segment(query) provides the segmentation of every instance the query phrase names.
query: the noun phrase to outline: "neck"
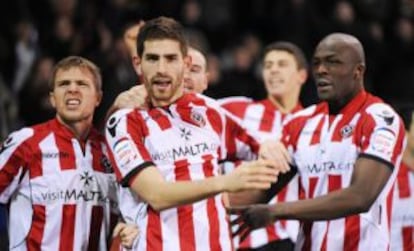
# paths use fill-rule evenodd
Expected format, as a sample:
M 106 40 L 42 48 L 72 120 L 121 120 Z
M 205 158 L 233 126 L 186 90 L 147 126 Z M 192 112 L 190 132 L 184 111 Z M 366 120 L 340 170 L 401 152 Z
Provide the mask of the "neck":
M 332 114 L 338 114 L 347 104 L 351 102 L 351 100 L 355 98 L 363 89 L 358 89 L 354 92 L 350 93 L 340 99 L 335 100 L 327 101 L 329 106 L 329 113 Z
M 92 118 L 89 119 L 76 122 L 67 122 L 63 121 L 60 117 L 57 117 L 60 122 L 71 131 L 72 131 L 75 137 L 80 141 L 84 141 L 87 137 L 93 125 L 92 124 Z
M 184 95 L 184 89 L 177 91 L 171 98 L 167 99 L 156 99 L 153 95 L 150 99 L 153 106 L 154 107 L 161 107 L 168 106 L 174 103 L 180 98 Z
M 293 111 L 296 107 L 298 105 L 299 95 L 300 94 L 289 94 L 282 97 L 277 97 L 270 95 L 268 95 L 268 98 L 271 102 L 273 104 L 283 113 L 289 113 Z

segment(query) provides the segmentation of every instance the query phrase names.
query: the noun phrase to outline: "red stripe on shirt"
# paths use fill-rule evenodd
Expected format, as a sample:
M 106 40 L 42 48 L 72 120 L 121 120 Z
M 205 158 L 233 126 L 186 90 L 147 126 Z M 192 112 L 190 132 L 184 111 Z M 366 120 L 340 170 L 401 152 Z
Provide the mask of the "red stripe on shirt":
M 353 215 L 345 218 L 345 228 L 344 235 L 345 233 L 344 240 L 344 249 L 342 250 L 357 251 L 358 249 L 358 245 L 360 241 L 360 215 Z
M 341 175 L 329 175 L 328 178 L 328 193 L 329 193 L 336 190 L 341 189 L 342 185 L 342 180 Z M 321 251 L 323 251 L 327 250 L 327 241 L 330 225 L 330 221 L 327 221 L 327 224 L 325 234 L 322 243 L 321 247 Z
M 410 251 L 414 250 L 414 241 L 413 237 L 414 233 L 414 227 L 412 226 L 407 226 L 402 228 L 403 247 L 403 251 Z
M 27 250 L 30 251 L 35 251 L 40 250 L 44 232 L 45 223 L 46 211 L 46 207 L 42 205 L 33 205 L 33 211 L 32 222 L 30 230 L 28 234 L 27 241 Z
M 193 216 L 193 205 L 185 205 L 177 208 L 178 222 L 179 238 L 180 246 L 180 250 L 185 251 L 191 251 L 196 250 L 195 242 Z M 181 160 L 175 162 L 175 177 L 176 181 L 187 181 L 191 180 L 189 169 L 189 165 L 187 160 Z
M 320 143 L 322 127 L 324 123 L 324 120 L 323 116 L 322 116 L 319 121 L 317 126 L 314 132 L 313 133 L 310 144 L 311 145 L 319 144 Z
M 90 142 L 92 158 L 92 165 L 93 169 L 97 171 L 104 172 L 104 166 L 102 162 L 103 155 L 102 152 L 102 147 L 100 143 L 92 141 L 93 142 Z
M 103 210 L 102 206 L 94 206 L 92 207 L 91 220 L 89 234 L 88 247 L 87 251 L 98 251 L 99 249 L 99 243 L 101 236 L 101 232 L 103 217 Z
M 399 198 L 409 198 L 411 195 L 410 187 L 409 186 L 409 172 L 407 167 L 405 163 L 401 162 L 400 169 L 397 177 L 397 181 L 399 196 Z
M 262 118 L 260 122 L 259 131 L 264 132 L 270 132 L 272 131 L 275 115 L 275 111 L 271 110 L 271 111 L 265 109 L 263 112 L 264 112 L 264 116 L 262 116 Z
M 216 206 L 215 198 L 213 197 L 212 197 L 207 199 L 207 212 L 210 229 L 209 228 L 209 233 L 210 249 L 213 250 L 222 250 L 222 248 L 219 241 L 220 237 L 220 232 L 217 207 Z M 207 156 L 203 156 L 203 171 L 206 178 L 214 176 L 213 169 L 214 168 L 212 163 L 213 157 L 214 156 L 208 155 Z
M 159 110 L 157 109 L 153 109 L 149 111 L 149 114 L 151 117 L 158 125 L 162 130 L 167 130 L 165 129 L 171 128 L 171 123 L 168 117 Z
M 55 134 L 55 139 L 59 154 L 59 158 L 61 170 L 77 169 L 76 168 L 76 161 L 75 157 L 76 155 L 73 146 L 71 138 L 64 138 L 58 134 Z
M 39 146 L 40 139 L 37 136 L 36 139 L 32 144 L 33 158 L 30 163 L 29 167 L 30 173 L 30 179 L 32 179 L 43 175 L 43 171 L 42 168 L 43 164 L 42 157 L 42 152 Z
M 305 237 L 305 239 L 304 244 L 302 250 L 305 251 L 311 250 L 311 234 L 313 223 L 311 222 L 305 222 L 303 226 L 303 230 Z M 313 198 L 314 196 L 315 189 L 319 179 L 318 177 L 310 177 L 309 180 L 309 186 L 308 191 L 309 195 L 308 198 Z
M 76 205 L 63 205 L 62 212 L 62 222 L 61 226 L 60 239 L 59 250 L 62 251 L 69 251 L 73 250 L 74 236 L 76 217 Z
M 148 215 L 147 232 L 146 239 L 147 247 L 147 251 L 159 251 L 163 250 L 163 246 L 162 241 L 163 239 L 162 234 L 160 217 L 159 213 L 154 210 L 150 207 L 148 207 Z

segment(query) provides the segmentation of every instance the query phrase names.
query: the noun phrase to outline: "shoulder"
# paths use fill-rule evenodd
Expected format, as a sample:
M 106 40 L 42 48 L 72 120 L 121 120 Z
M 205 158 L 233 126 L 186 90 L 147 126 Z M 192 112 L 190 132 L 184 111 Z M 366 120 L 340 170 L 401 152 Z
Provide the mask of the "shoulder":
M 286 119 L 285 123 L 291 123 L 292 121 L 294 122 L 300 120 L 306 119 L 311 117 L 317 113 L 317 111 L 321 109 L 321 104 L 315 104 L 303 109 L 293 113 Z
M 239 118 L 242 118 L 248 106 L 254 103 L 255 102 L 251 99 L 246 97 L 239 96 L 235 96 L 237 97 L 229 97 L 221 99 L 218 100 L 219 105 L 224 109 Z
M 8 136 L 3 142 L 1 146 L 0 144 L 0 153 L 6 152 L 8 151 L 13 152 L 18 148 L 23 145 L 28 141 L 34 136 L 34 131 L 33 127 L 26 127 L 19 130 L 15 131 L 8 135 Z
M 371 117 L 376 123 L 377 124 L 381 124 L 385 123 L 385 125 L 391 125 L 394 123 L 399 123 L 400 121 L 398 113 L 389 105 L 381 101 L 377 101 L 375 102 L 369 103 L 365 108 L 363 112 L 366 115 Z

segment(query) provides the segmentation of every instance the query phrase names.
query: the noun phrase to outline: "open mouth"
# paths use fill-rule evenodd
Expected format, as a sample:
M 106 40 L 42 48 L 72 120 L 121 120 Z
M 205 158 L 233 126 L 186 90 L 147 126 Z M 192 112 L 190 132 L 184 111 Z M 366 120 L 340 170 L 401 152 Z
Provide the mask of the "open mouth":
M 328 80 L 324 79 L 320 79 L 316 81 L 316 87 L 321 90 L 325 90 L 326 89 L 331 88 L 332 85 Z
M 67 99 L 65 104 L 67 104 L 65 105 L 69 108 L 72 108 L 73 109 L 78 107 L 81 103 L 80 99 Z
M 172 83 L 173 82 L 169 79 L 154 79 L 156 80 L 152 81 L 152 85 L 156 87 L 156 88 L 160 90 L 164 90 L 168 88 L 169 88 L 169 87 Z

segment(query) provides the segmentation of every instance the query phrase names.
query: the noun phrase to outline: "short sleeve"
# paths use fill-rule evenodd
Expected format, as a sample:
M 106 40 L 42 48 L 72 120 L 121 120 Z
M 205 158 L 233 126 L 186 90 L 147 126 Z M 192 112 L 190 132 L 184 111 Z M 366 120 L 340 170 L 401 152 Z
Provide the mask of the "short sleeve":
M 396 165 L 397 160 L 401 157 L 405 143 L 405 131 L 403 123 L 398 115 L 392 108 L 385 104 L 374 104 L 367 108 L 366 117 L 362 119 L 361 130 L 361 135 L 358 135 L 360 140 L 359 144 L 361 149 L 360 156 L 374 158 L 392 167 Z
M 122 186 L 126 187 L 130 185 L 130 183 L 137 174 L 146 167 L 154 165 L 150 156 L 144 145 L 144 134 L 142 129 L 143 121 L 136 111 L 128 109 L 120 110 L 115 113 L 108 119 L 105 130 L 105 136 L 109 151 L 108 151 L 110 159 L 113 165 L 118 180 Z
M 9 135 L 7 139 L 3 142 L 0 148 L 0 203 L 7 203 L 9 199 L 17 189 L 21 180 L 21 178 L 27 167 L 27 160 L 30 156 L 25 149 L 27 149 L 26 142 L 29 138 L 33 136 L 33 129 L 29 128 L 24 128 Z

